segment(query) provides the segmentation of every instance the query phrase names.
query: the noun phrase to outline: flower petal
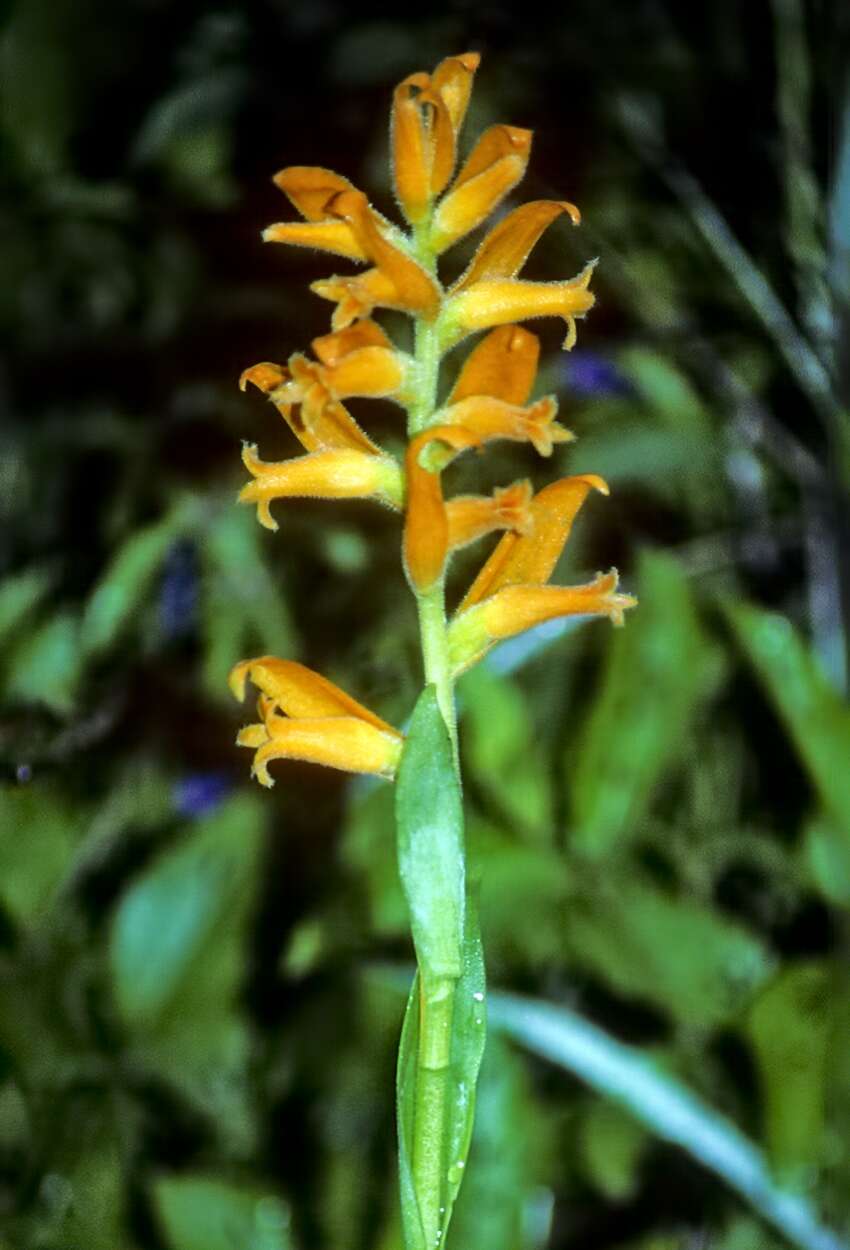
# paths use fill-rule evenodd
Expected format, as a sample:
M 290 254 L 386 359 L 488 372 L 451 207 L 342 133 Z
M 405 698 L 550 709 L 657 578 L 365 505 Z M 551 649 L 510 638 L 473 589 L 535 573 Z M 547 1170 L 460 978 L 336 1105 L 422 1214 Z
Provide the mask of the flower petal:
M 322 222 L 330 216 L 327 210 L 328 203 L 337 193 L 353 189 L 353 184 L 345 177 L 322 167 L 294 166 L 283 169 L 274 175 L 273 180 L 308 222 Z
M 482 442 L 498 439 L 531 442 L 540 455 L 551 456 L 554 444 L 570 441 L 575 437 L 571 432 L 555 423 L 558 407 L 555 397 L 547 396 L 526 407 L 510 404 L 492 397 L 477 395 L 462 400 L 447 407 L 439 415 L 442 422 L 461 426 L 479 435 Z
M 337 194 L 329 204 L 330 213 L 348 222 L 366 256 L 392 283 L 396 291 L 396 306 L 427 316 L 433 316 L 439 307 L 440 291 L 433 278 L 416 262 L 385 237 L 365 195 L 353 189 Z
M 531 522 L 529 507 L 532 493 L 531 483 L 526 479 L 512 484 L 504 488 L 496 488 L 491 496 L 458 496 L 447 502 L 446 507 L 449 530 L 449 551 L 460 548 L 495 530 L 512 530 L 519 533 L 527 533 Z
M 494 329 L 480 341 L 466 360 L 449 398 L 450 404 L 478 395 L 487 395 L 510 403 L 522 405 L 527 401 L 535 380 L 539 353 L 539 338 L 520 326 L 508 324 Z
M 299 354 L 294 354 L 289 360 L 289 369 L 300 393 L 301 409 L 299 421 L 300 427 L 310 438 L 316 449 L 351 449 L 379 455 L 382 451 L 364 432 L 345 407 L 332 392 L 328 382 L 328 371 L 322 366 Z
M 372 268 L 359 275 L 348 277 L 334 277 L 313 282 L 309 288 L 320 297 L 338 303 L 332 317 L 332 329 L 337 332 L 343 331 L 360 318 L 368 318 L 376 306 L 400 309 L 404 308 L 394 282 L 379 268 Z
M 371 345 L 349 353 L 339 363 L 323 368 L 323 381 L 338 398 L 355 397 L 389 397 L 398 393 L 404 385 L 409 358 L 394 349 Z
M 445 58 L 436 68 L 431 76 L 431 87 L 444 101 L 454 131 L 457 136 L 463 124 L 471 94 L 475 73 L 480 63 L 480 53 L 469 52 Z
M 563 213 L 567 213 L 575 226 L 581 221 L 579 211 L 573 204 L 563 201 L 539 200 L 524 204 L 510 213 L 487 234 L 476 252 L 470 265 L 455 285 L 453 293 L 465 289 L 475 282 L 487 279 L 512 278 L 520 271 L 532 249 L 548 225 Z
M 254 479 L 243 488 L 239 495 L 240 502 L 257 504 L 260 524 L 275 531 L 277 526 L 269 511 L 269 503 L 274 499 L 292 497 L 345 498 L 373 498 L 394 508 L 400 508 L 403 497 L 403 478 L 398 465 L 388 456 L 370 454 L 355 450 L 325 450 L 282 462 L 264 462 L 257 457 L 255 445 L 244 444 L 242 459 Z
M 408 579 L 415 592 L 422 592 L 431 588 L 442 576 L 449 547 L 449 523 L 443 498 L 440 475 L 442 469 L 460 452 L 481 442 L 476 435 L 459 426 L 434 426 L 413 438 L 408 445 L 406 456 L 407 499 L 403 543 L 403 560 Z M 439 467 L 429 468 L 421 465 L 422 454 L 434 440 L 443 443 L 448 452 L 440 458 Z
M 494 126 L 485 131 L 451 188 L 439 204 L 434 214 L 430 240 L 432 248 L 438 253 L 445 250 L 482 222 L 523 176 L 529 159 L 532 132 L 511 126 Z
M 556 481 L 539 492 L 530 504 L 531 525 L 526 535 L 509 534 L 504 535 L 479 573 L 458 609 L 458 615 L 508 584 L 544 584 L 551 575 L 569 536 L 574 519 L 592 488 L 608 495 L 608 487 L 604 480 L 596 475 L 578 475 Z
M 575 319 L 584 315 L 595 304 L 595 296 L 587 289 L 596 263 L 592 260 L 575 278 L 559 282 L 535 282 L 516 279 L 496 279 L 479 281 L 450 297 L 446 302 L 442 319 L 442 336 L 445 347 L 454 344 L 472 331 L 519 320 L 544 316 L 560 316 L 566 321 L 568 330 L 563 346 L 568 351 L 575 343 Z
M 430 182 L 430 159 L 428 135 L 419 100 L 420 94 L 428 88 L 431 78 L 425 73 L 415 73 L 406 78 L 395 88 L 391 115 L 391 140 L 393 177 L 396 196 L 405 218 L 412 224 L 416 224 L 426 216 L 431 199 Z
M 551 619 L 575 615 L 605 615 L 616 625 L 623 625 L 623 613 L 637 604 L 635 597 L 617 591 L 618 573 L 613 569 L 606 574 L 598 574 L 591 583 L 575 587 L 528 585 L 514 585 L 506 586 L 456 617 L 449 630 L 449 645 L 453 674 L 457 675 L 478 661 L 496 642 L 515 635 Z
M 263 230 L 262 237 L 265 242 L 274 242 L 311 248 L 345 257 L 362 263 L 368 259 L 349 224 L 336 218 L 325 221 L 315 222 L 274 223 Z
M 321 336 L 312 340 L 312 346 L 316 355 L 323 364 L 333 366 L 351 352 L 370 346 L 392 347 L 392 342 L 382 328 L 372 320 L 364 319 L 342 331 Z
M 296 719 L 276 718 L 268 738 L 256 749 L 251 772 L 262 785 L 270 788 L 274 783 L 268 771 L 269 762 L 279 759 L 296 759 L 319 764 L 348 772 L 393 777 L 400 757 L 402 742 L 400 735 L 387 733 L 357 718 L 345 716 L 334 716 L 325 718 Z M 254 741 L 240 736 L 240 745 L 254 745 Z
M 228 684 L 237 701 L 244 700 L 246 683 L 250 681 L 281 711 L 291 717 L 355 716 L 387 733 L 400 737 L 391 726 L 330 680 L 298 662 L 267 655 L 243 661 L 234 666 L 229 675 Z

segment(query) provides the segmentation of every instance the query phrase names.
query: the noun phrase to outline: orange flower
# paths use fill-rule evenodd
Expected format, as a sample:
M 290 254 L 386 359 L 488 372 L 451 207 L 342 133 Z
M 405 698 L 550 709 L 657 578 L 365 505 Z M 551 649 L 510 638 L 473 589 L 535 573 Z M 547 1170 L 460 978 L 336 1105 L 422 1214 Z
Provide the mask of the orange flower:
M 237 735 L 237 744 L 255 749 L 252 772 L 264 786 L 271 787 L 274 783 L 268 772 L 268 763 L 281 758 L 306 760 L 350 772 L 375 774 L 390 778 L 394 775 L 402 747 L 402 734 L 327 679 L 298 663 L 267 656 L 241 662 L 234 667 L 229 678 L 230 689 L 238 700 L 244 699 L 246 682 L 250 679 L 261 692 L 259 703 L 260 722 L 245 726 Z
M 456 550 L 495 530 L 510 530 L 521 534 L 529 532 L 531 523 L 530 504 L 532 491 L 531 484 L 527 479 L 502 488 L 496 488 L 491 496 L 456 496 L 445 505 L 448 522 L 448 545 L 450 551 Z
M 495 643 L 555 617 L 578 614 L 607 615 L 614 624 L 622 624 L 624 611 L 636 604 L 634 597 L 617 592 L 618 577 L 615 569 L 586 585 L 577 587 L 546 586 L 571 531 L 573 521 L 591 489 L 607 494 L 608 488 L 604 480 L 595 475 L 581 475 L 556 481 L 538 494 L 530 505 L 531 522 L 525 534 L 506 533 L 480 572 L 455 615 L 448 634 L 453 670 L 456 675 L 478 661 Z
M 457 136 L 464 118 L 471 92 L 473 76 L 481 58 L 477 53 L 466 53 L 443 61 L 432 74 L 416 73 L 404 80 L 394 91 L 391 126 L 394 181 L 397 199 L 409 224 L 416 225 L 427 216 L 434 198 L 443 191 L 454 169 Z
M 440 476 L 442 469 L 462 451 L 479 444 L 480 440 L 475 434 L 458 426 L 434 426 L 411 440 L 406 455 L 407 502 L 403 543 L 403 559 L 408 579 L 415 592 L 424 592 L 434 586 L 442 577 L 449 548 L 449 522 L 443 497 Z M 430 444 L 436 441 L 443 444 L 443 448 L 427 467 L 422 462 L 423 454 L 427 454 Z
M 511 404 L 522 405 L 527 402 L 535 380 L 539 353 L 539 338 L 520 326 L 508 324 L 494 329 L 480 341 L 467 358 L 449 398 L 450 405 L 475 396 L 491 396 Z
M 558 405 L 554 396 L 547 396 L 525 408 L 487 396 L 480 395 L 469 397 L 451 405 L 436 415 L 443 424 L 457 424 L 479 435 L 482 442 L 501 439 L 532 443 L 540 455 L 548 457 L 552 454 L 554 444 L 571 441 L 575 437 L 570 431 L 555 423 Z
M 266 529 L 277 530 L 278 526 L 271 514 L 269 504 L 275 499 L 292 497 L 345 498 L 370 498 L 396 509 L 401 507 L 404 494 L 403 476 L 397 464 L 391 457 L 350 449 L 316 451 L 309 455 L 281 462 L 264 462 L 258 457 L 255 445 L 244 444 L 242 459 L 254 479 L 243 488 L 239 495 L 239 502 L 256 504 L 258 520 Z
M 576 342 L 576 319 L 584 316 L 595 303 L 595 298 L 588 288 L 596 262 L 592 260 L 575 278 L 564 281 L 538 282 L 509 278 L 484 279 L 471 283 L 446 299 L 441 317 L 441 338 L 445 346 L 454 344 L 473 331 L 514 321 L 544 316 L 559 316 L 565 320 L 568 331 L 563 343 L 564 350 L 570 350 Z

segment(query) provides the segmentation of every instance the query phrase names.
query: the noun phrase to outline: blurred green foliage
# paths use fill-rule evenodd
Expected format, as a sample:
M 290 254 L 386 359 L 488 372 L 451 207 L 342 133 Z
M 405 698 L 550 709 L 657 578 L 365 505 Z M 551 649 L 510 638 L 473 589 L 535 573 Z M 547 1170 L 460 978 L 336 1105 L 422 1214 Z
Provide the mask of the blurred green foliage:
M 490 984 L 545 1002 L 651 1060 L 658 1089 L 684 1090 L 744 1133 L 791 1200 L 845 1236 L 850 1222 L 850 983 L 850 713 L 847 692 L 850 272 L 850 99 L 846 74 L 847 10 L 814 0 L 682 6 L 668 0 L 591 4 L 519 21 L 515 5 L 439 3 L 410 15 L 332 0 L 262 0 L 250 6 L 157 0 L 12 0 L 1 8 L 0 229 L 3 436 L 0 463 L 0 1239 L 1 1250 L 398 1250 L 392 1078 L 411 953 L 406 905 L 396 864 L 392 789 L 280 763 L 272 795 L 251 786 L 224 678 L 235 660 L 268 651 L 304 659 L 401 725 L 419 688 L 415 619 L 400 570 L 396 520 L 364 505 L 283 505 L 274 539 L 236 506 L 239 439 L 257 440 L 270 460 L 294 450 L 269 407 L 235 390 L 244 366 L 302 349 L 327 321 L 305 284 L 327 271 L 320 259 L 261 247 L 258 230 L 281 213 L 269 176 L 284 164 L 319 163 L 342 171 L 392 209 L 385 164 L 388 96 L 396 78 L 467 46 L 485 52 L 470 128 L 507 120 L 537 132 L 526 198 L 567 195 L 583 207 L 582 230 L 553 229 L 534 261 L 540 277 L 568 273 L 597 253 L 599 303 L 568 358 L 545 325 L 541 390 L 557 390 L 580 443 L 543 466 L 513 446 L 494 457 L 494 482 L 591 470 L 610 479 L 612 499 L 588 504 L 557 577 L 563 581 L 615 564 L 642 604 L 616 636 L 603 625 L 548 628 L 505 645 L 460 685 L 467 830 Z M 761 1250 L 783 1244 L 776 1220 L 653 1115 L 565 1062 L 548 1063 L 520 1029 L 500 1034 L 497 1016 L 482 1068 L 475 1137 L 448 1241 L 462 1250 Z M 391 444 L 394 419 L 376 404 L 363 419 Z M 459 560 L 458 590 L 484 553 Z

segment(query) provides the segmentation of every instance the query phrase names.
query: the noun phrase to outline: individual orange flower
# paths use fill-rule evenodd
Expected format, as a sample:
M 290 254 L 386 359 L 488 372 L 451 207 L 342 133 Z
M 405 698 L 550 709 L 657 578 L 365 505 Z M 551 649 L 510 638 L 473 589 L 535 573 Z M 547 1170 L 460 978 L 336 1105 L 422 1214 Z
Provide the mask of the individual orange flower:
M 274 783 L 268 772 L 268 764 L 275 759 L 300 759 L 351 772 L 373 774 L 391 778 L 394 774 L 401 751 L 403 735 L 330 681 L 297 662 L 265 656 L 238 663 L 231 672 L 228 683 L 237 700 L 244 699 L 246 682 L 250 680 L 261 692 L 259 704 L 260 721 L 244 727 L 237 736 L 237 744 L 255 749 L 252 771 L 263 786 L 271 787 Z
M 549 457 L 555 444 L 571 441 L 576 437 L 570 431 L 556 423 L 558 405 L 555 396 L 547 396 L 526 407 L 515 405 L 493 397 L 480 395 L 469 397 L 451 405 L 436 415 L 443 424 L 457 424 L 477 434 L 482 442 L 499 439 L 531 443 L 541 456 Z
M 443 468 L 462 451 L 479 444 L 480 440 L 476 435 L 458 426 L 434 426 L 410 440 L 406 455 L 407 501 L 403 542 L 403 560 L 409 582 L 416 593 L 427 591 L 442 578 L 449 549 L 449 521 L 443 496 L 440 475 Z M 443 445 L 431 464 L 425 466 L 421 461 L 435 441 Z
M 598 576 L 589 584 L 577 587 L 546 586 L 569 536 L 575 517 L 592 489 L 608 494 L 607 484 L 598 475 L 580 475 L 559 480 L 540 491 L 530 505 L 530 524 L 524 534 L 505 533 L 468 591 L 448 629 L 453 671 L 458 674 L 476 662 L 498 641 L 524 631 L 548 619 L 575 614 L 607 615 L 614 624 L 622 624 L 624 611 L 636 605 L 634 597 L 617 592 L 618 578 L 616 570 Z
M 492 532 L 500 530 L 509 530 L 520 534 L 529 532 L 532 523 L 530 505 L 532 492 L 531 483 L 526 479 L 502 488 L 496 488 L 490 496 L 469 495 L 456 497 L 447 502 L 446 509 L 448 524 L 448 546 L 450 551 L 463 547 Z
M 253 444 L 244 444 L 242 458 L 253 479 L 239 493 L 239 502 L 256 504 L 258 520 L 264 527 L 274 531 L 279 527 L 271 514 L 269 505 L 275 499 L 296 497 L 312 497 L 329 499 L 358 498 L 373 499 L 396 509 L 402 506 L 404 491 L 403 477 L 397 463 L 391 457 L 352 449 L 317 451 L 309 455 L 280 462 L 261 461 Z

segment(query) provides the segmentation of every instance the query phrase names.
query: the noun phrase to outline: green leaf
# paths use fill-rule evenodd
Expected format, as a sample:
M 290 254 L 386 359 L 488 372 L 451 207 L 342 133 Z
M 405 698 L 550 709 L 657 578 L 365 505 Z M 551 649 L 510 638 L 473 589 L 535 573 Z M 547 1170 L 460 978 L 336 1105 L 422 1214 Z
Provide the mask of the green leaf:
M 144 604 L 152 582 L 170 547 L 178 536 L 187 529 L 193 520 L 193 501 L 187 500 L 176 506 L 163 519 L 132 534 L 118 550 L 91 595 L 86 605 L 82 623 L 80 643 L 85 654 L 95 654 L 110 647 L 131 619 Z
M 706 1104 L 682 1082 L 662 1071 L 639 1050 L 622 1044 L 565 1007 L 516 996 L 495 993 L 491 995 L 491 1024 L 536 1054 L 555 1063 L 625 1109 L 660 1138 L 677 1145 L 725 1181 L 750 1206 L 801 1250 L 848 1250 L 845 1241 L 820 1224 L 808 1200 L 784 1190 L 774 1181 L 764 1155 L 728 1120 Z
M 850 756 L 850 711 L 828 682 L 812 653 L 785 617 L 745 604 L 726 604 L 725 611 L 737 637 L 788 732 L 825 808 L 846 837 L 850 840 L 850 769 L 846 766 Z
M 638 1170 L 647 1141 L 647 1135 L 643 1127 L 621 1108 L 613 1103 L 595 1099 L 584 1112 L 581 1123 L 579 1142 L 584 1167 L 591 1181 L 609 1199 L 615 1202 L 624 1202 L 634 1194 L 638 1179 Z
M 587 856 L 605 857 L 616 844 L 637 833 L 659 782 L 680 757 L 689 739 L 688 731 L 697 710 L 718 677 L 718 654 L 703 636 L 684 572 L 672 558 L 655 553 L 644 553 L 639 566 L 639 607 L 630 615 L 627 627 L 612 637 L 601 689 L 575 748 L 570 745 L 566 773 L 573 814 L 573 845 Z
M 450 742 L 433 686 L 424 689 L 414 709 L 401 757 L 396 785 L 396 809 L 399 871 L 408 906 L 417 960 L 424 975 L 436 978 L 460 976 L 463 964 L 465 893 L 465 865 L 462 800 Z
M 550 827 L 552 816 L 551 784 L 545 761 L 539 751 L 534 726 L 524 694 L 516 683 L 480 665 L 463 676 L 460 690 L 463 708 L 463 731 L 464 760 L 468 775 L 479 782 L 514 828 L 534 834 L 545 834 Z
M 463 953 L 463 968 L 460 978 L 449 986 L 452 997 L 450 1055 L 448 1067 L 440 1072 L 424 1071 L 420 1061 L 420 1012 L 429 1010 L 427 1003 L 423 1008 L 420 974 L 416 975 L 407 1003 L 400 1046 L 397 1073 L 397 1106 L 401 1203 L 406 1250 L 431 1250 L 426 1238 L 424 1208 L 438 1206 L 443 1240 L 451 1218 L 453 1207 L 464 1176 L 473 1129 L 476 1085 L 486 1037 L 486 984 L 476 908 L 470 903 L 466 910 L 467 923 Z M 415 1134 L 422 1101 L 420 1082 L 433 1083 L 435 1078 L 440 1082 L 445 1114 L 438 1166 L 439 1195 L 418 1193 L 414 1174 Z
M 733 1016 L 771 972 L 771 962 L 760 940 L 713 910 L 686 899 L 671 897 L 630 874 L 589 883 L 585 897 L 575 899 L 565 913 L 567 947 L 580 964 L 592 969 L 619 992 L 629 997 L 643 997 L 670 1012 L 677 1019 L 694 1027 L 713 1028 Z
M 30 568 L 18 574 L 5 578 L 0 585 L 0 640 L 4 639 L 22 624 L 33 610 L 42 600 L 50 588 L 51 576 L 42 568 Z
M 830 1046 L 835 1032 L 833 1003 L 837 996 L 836 975 L 828 965 L 813 962 L 788 966 L 762 993 L 749 1012 L 748 1030 L 758 1066 L 763 1102 L 763 1128 L 767 1149 L 776 1172 L 789 1186 L 808 1189 L 813 1179 L 812 1172 L 823 1155 L 824 1115 Z
M 6 675 L 6 691 L 9 696 L 27 701 L 40 701 L 64 716 L 73 710 L 82 673 L 82 658 L 79 644 L 80 628 L 76 616 L 68 612 L 60 612 L 51 616 L 31 632 L 26 634 L 8 651 L 5 659 Z
M 82 823 L 81 813 L 54 791 L 41 785 L 33 784 L 28 786 L 0 787 L 0 898 L 11 915 L 20 923 L 30 920 L 47 906 L 70 864 Z
M 114 917 L 109 951 L 118 1008 L 129 1026 L 152 1026 L 184 990 L 214 933 L 222 925 L 250 886 L 256 859 L 261 818 L 257 801 L 242 795 L 227 802 L 178 845 L 162 853 L 123 896 Z
M 162 1176 L 154 1183 L 153 1196 L 158 1218 L 170 1250 L 289 1250 L 292 1244 L 289 1232 L 289 1210 L 282 1201 L 258 1189 L 234 1185 L 215 1178 L 198 1175 Z
M 229 504 L 213 518 L 201 548 L 204 565 L 202 616 L 205 651 L 203 665 L 204 691 L 217 700 L 229 698 L 226 682 L 231 667 L 246 656 L 267 653 L 292 655 L 295 650 L 294 628 L 281 590 L 272 577 L 264 560 L 261 542 L 263 532 L 257 524 L 252 510 L 238 509 Z

